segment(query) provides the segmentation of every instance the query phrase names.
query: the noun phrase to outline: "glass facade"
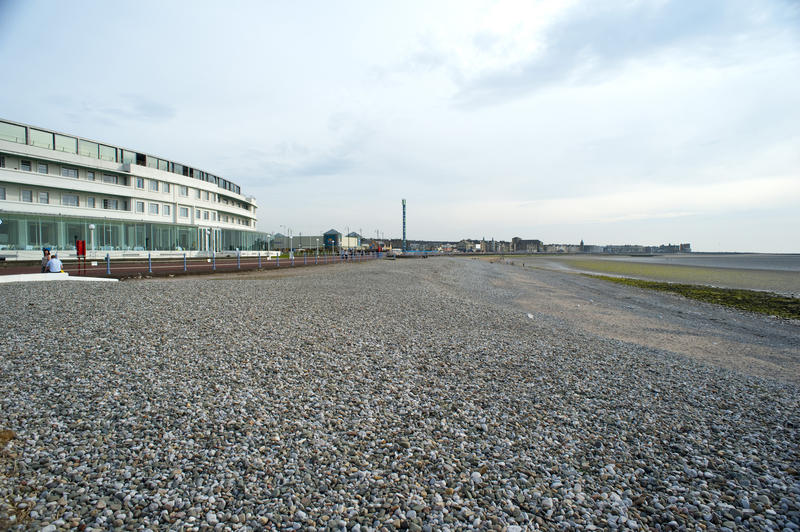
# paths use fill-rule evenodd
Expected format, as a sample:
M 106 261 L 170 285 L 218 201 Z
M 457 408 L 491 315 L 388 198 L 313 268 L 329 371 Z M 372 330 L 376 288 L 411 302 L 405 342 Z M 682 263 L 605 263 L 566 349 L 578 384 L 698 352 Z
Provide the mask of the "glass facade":
M 6 140 L 23 144 L 27 143 L 27 139 L 25 129 L 25 127 L 7 123 L 5 122 L 0 122 L 0 139 Z
M 116 162 L 117 158 L 117 149 L 112 147 L 103 145 L 99 145 L 99 158 L 105 160 L 109 161 Z
M 30 143 L 35 146 L 51 149 L 53 148 L 53 133 L 38 130 L 31 128 L 29 129 L 30 139 Z
M 169 224 L 117 221 L 98 218 L 82 218 L 58 216 L 44 216 L 3 213 L 0 228 L 0 250 L 37 250 L 43 247 L 66 250 L 75 250 L 75 240 L 85 240 L 91 249 L 92 237 L 89 225 L 94 223 L 94 249 L 100 251 L 166 251 L 175 250 L 198 251 L 205 246 L 205 228 Z M 230 251 L 238 249 L 244 251 L 267 250 L 267 235 L 263 233 L 223 229 L 211 231 L 216 240 L 215 245 L 217 251 Z
M 55 150 L 70 153 L 76 154 L 78 152 L 77 145 L 77 139 L 57 134 L 55 134 Z
M 84 140 L 79 140 L 79 154 L 83 156 L 98 158 L 99 154 L 99 148 L 97 143 L 92 142 Z
M 222 250 L 230 251 L 235 250 L 247 251 L 264 250 L 268 249 L 267 242 L 267 234 L 258 232 L 241 231 L 230 229 L 221 229 Z

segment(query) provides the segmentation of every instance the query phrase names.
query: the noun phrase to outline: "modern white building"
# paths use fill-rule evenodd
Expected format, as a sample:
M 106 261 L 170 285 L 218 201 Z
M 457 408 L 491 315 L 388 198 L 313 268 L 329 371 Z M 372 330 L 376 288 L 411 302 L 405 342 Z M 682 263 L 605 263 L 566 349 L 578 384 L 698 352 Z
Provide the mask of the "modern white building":
M 254 198 L 243 195 L 238 185 L 208 172 L 166 159 L 105 143 L 0 119 L 0 255 L 9 259 L 40 258 L 42 247 L 48 247 L 68 252 L 75 249 L 75 240 L 86 240 L 89 250 L 123 256 L 134 256 L 144 252 L 184 252 L 202 254 L 211 251 L 254 251 L 267 249 L 267 234 L 256 231 L 257 205 Z

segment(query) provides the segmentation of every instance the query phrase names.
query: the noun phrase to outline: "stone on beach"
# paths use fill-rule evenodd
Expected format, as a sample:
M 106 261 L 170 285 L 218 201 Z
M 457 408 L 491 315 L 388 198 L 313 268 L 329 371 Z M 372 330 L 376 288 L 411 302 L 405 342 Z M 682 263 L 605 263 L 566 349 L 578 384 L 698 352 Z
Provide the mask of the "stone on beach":
M 0 430 L 14 431 L 0 448 L 0 529 L 54 529 L 80 527 L 88 530 L 208 528 L 242 530 L 313 528 L 357 530 L 399 529 L 422 530 L 566 528 L 791 529 L 800 521 L 799 451 L 800 397 L 797 385 L 713 367 L 673 353 L 587 333 L 516 306 L 514 291 L 497 267 L 481 261 L 436 259 L 425 261 L 383 261 L 277 279 L 251 280 L 173 279 L 73 285 L 50 283 L 1 286 L 4 353 L 0 359 Z M 64 310 L 53 316 L 52 301 Z

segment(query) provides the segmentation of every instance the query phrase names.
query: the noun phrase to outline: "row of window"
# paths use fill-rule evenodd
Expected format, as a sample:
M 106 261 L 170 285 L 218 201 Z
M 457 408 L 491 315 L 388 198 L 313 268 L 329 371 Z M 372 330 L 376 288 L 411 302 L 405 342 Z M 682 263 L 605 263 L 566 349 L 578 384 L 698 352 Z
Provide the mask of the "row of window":
M 100 178 L 103 183 L 120 185 L 124 186 L 128 186 L 128 178 L 124 175 L 112 174 L 103 172 Z M 78 179 L 79 175 L 79 169 L 67 166 L 60 166 L 60 176 Z M 37 161 L 35 165 L 36 172 L 42 174 L 50 174 L 50 164 L 45 162 Z M 34 168 L 34 162 L 23 159 L 19 161 L 19 170 L 32 172 Z M 94 171 L 87 170 L 86 175 L 86 179 L 90 181 L 96 181 L 96 176 Z M 6 167 L 6 160 L 5 156 L 0 156 L 0 168 Z
M 137 189 L 144 190 L 146 186 L 152 192 L 171 193 L 173 185 L 167 182 L 139 177 L 133 177 L 134 184 Z M 196 199 L 223 203 L 250 211 L 250 205 L 215 194 L 205 190 L 193 189 Z M 37 173 L 50 174 L 51 164 L 47 162 L 24 160 L 19 160 L 19 170 L 31 172 L 35 169 Z M 103 172 L 100 177 L 104 183 L 117 184 L 127 186 L 128 182 L 128 177 Z M 72 167 L 60 165 L 60 176 L 79 179 L 79 169 Z M 183 197 L 189 197 L 190 187 L 182 185 L 177 185 L 178 194 Z M 95 171 L 86 170 L 86 179 L 90 181 L 96 181 Z M 6 167 L 6 157 L 0 155 L 0 168 Z
M 141 177 L 136 177 L 134 181 L 136 188 L 144 190 L 146 181 L 148 182 L 148 189 L 152 192 L 159 192 L 170 193 L 172 188 L 170 183 L 156 180 L 147 180 Z M 188 187 L 182 186 L 178 186 L 181 195 L 188 195 Z
M 182 165 L 147 155 L 51 132 L 0 121 L 0 139 L 54 150 L 108 161 L 134 164 L 158 169 L 198 179 L 215 184 L 222 188 L 240 195 L 240 187 L 222 178 Z
M 34 191 L 30 189 L 20 189 L 19 201 L 29 203 L 33 203 L 35 198 L 37 204 L 51 204 L 53 199 L 49 191 Z M 116 199 L 104 198 L 100 204 L 104 209 L 121 210 L 127 210 L 128 201 L 124 199 Z M 77 207 L 81 206 L 79 195 L 70 193 L 60 193 L 60 205 L 67 206 Z M 87 197 L 85 207 L 91 208 L 95 208 L 98 204 L 95 197 Z M 5 187 L 0 187 L 0 200 L 6 200 L 7 198 Z
M 36 202 L 42 204 L 51 204 L 51 194 L 47 191 L 38 191 L 34 194 L 33 190 L 23 188 L 20 192 L 20 201 L 30 203 L 36 198 Z M 128 201 L 124 199 L 113 199 L 107 198 L 102 200 L 102 208 L 116 210 L 128 210 Z M 160 213 L 164 216 L 171 216 L 171 205 L 149 202 L 147 206 L 149 215 L 156 215 Z M 61 193 L 61 206 L 81 207 L 79 194 Z M 217 212 L 197 209 L 195 213 L 195 219 L 217 221 Z M 227 223 L 234 223 L 247 226 L 251 225 L 249 220 L 225 215 L 219 215 L 220 221 Z M 189 218 L 189 207 L 179 206 L 177 215 L 181 218 Z M 145 201 L 135 201 L 135 213 L 145 213 Z M 97 206 L 96 198 L 88 196 L 85 207 L 93 208 Z M 6 200 L 6 187 L 0 187 L 0 200 Z

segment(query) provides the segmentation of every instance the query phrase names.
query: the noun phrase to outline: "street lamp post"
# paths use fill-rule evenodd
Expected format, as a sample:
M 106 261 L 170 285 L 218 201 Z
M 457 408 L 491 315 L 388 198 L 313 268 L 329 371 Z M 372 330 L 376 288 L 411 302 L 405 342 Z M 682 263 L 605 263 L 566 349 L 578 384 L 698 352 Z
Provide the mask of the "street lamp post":
M 96 227 L 95 224 L 89 224 L 90 233 L 91 237 L 91 251 L 94 252 L 95 250 L 94 236 L 94 232 Z

